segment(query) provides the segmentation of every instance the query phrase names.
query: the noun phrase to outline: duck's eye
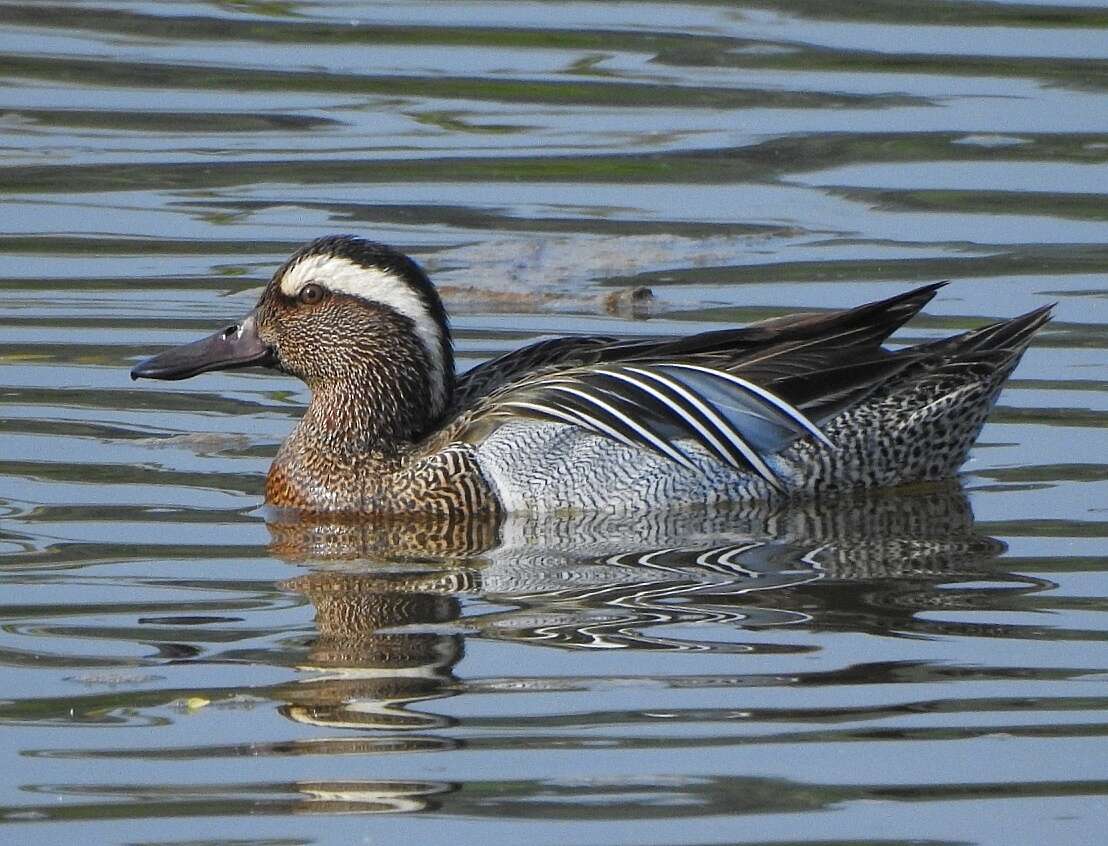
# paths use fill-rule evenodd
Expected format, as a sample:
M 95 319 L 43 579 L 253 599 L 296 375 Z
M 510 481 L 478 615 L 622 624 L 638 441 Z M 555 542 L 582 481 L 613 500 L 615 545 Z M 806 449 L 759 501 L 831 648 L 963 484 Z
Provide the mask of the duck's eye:
M 302 304 L 311 305 L 318 303 L 324 298 L 326 292 L 322 286 L 313 283 L 304 286 L 299 292 L 298 299 Z

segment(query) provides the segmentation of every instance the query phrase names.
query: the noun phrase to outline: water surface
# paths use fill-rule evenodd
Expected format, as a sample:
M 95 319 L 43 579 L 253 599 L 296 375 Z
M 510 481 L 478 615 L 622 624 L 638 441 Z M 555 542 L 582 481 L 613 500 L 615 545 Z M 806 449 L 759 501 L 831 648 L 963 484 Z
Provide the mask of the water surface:
M 433 844 L 1098 843 L 1108 797 L 1106 510 L 1108 506 L 1108 7 L 1094 2 L 407 3 L 0 3 L 0 270 L 5 306 L 0 316 L 0 819 L 9 842 L 135 844 L 419 842 Z M 345 230 L 399 245 L 428 266 L 451 307 L 462 367 L 549 333 L 677 334 L 876 298 L 934 279 L 954 280 L 900 338 L 919 342 L 1057 301 L 1057 315 L 1022 362 L 957 484 L 781 510 L 756 508 L 649 519 L 517 519 L 457 528 L 270 522 L 258 507 L 265 469 L 308 396 L 297 381 L 260 372 L 212 373 L 184 383 L 130 383 L 126 372 L 140 356 L 197 337 L 246 312 L 274 268 L 304 240 Z

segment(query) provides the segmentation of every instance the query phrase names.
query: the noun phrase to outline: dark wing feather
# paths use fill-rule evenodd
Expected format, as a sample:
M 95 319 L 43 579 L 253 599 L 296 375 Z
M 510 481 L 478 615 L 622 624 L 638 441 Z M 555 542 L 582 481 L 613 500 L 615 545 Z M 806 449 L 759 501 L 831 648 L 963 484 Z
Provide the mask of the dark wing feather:
M 862 400 L 913 365 L 919 358 L 911 349 L 893 354 L 887 354 L 880 351 L 874 355 L 860 360 L 854 357 L 845 357 L 840 361 L 824 362 L 818 369 L 810 369 L 761 381 L 753 374 L 742 373 L 760 382 L 820 424 Z
M 570 336 L 545 339 L 506 353 L 475 366 L 457 379 L 454 404 L 456 408 L 463 408 L 509 383 L 529 374 L 542 370 L 582 365 L 606 347 L 623 343 L 617 338 L 609 336 Z
M 477 366 L 458 378 L 453 407 L 459 411 L 512 382 L 543 372 L 623 362 L 700 358 L 709 366 L 731 370 L 743 363 L 751 379 L 762 381 L 752 368 L 769 353 L 780 361 L 778 350 L 783 344 L 798 349 L 803 345 L 815 354 L 808 368 L 814 370 L 831 363 L 830 359 L 848 350 L 877 349 L 891 333 L 917 313 L 945 283 L 940 281 L 884 300 L 851 309 L 770 319 L 747 327 L 711 331 L 685 337 L 620 340 L 609 336 L 579 336 L 545 339 L 502 355 Z M 790 358 L 794 366 L 799 366 L 799 358 Z

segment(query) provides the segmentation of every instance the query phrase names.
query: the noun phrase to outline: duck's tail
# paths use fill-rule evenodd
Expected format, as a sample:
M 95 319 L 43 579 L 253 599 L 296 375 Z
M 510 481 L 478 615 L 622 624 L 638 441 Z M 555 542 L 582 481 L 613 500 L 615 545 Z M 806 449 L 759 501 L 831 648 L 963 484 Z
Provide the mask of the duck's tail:
M 1034 334 L 1051 319 L 1055 302 L 1010 319 L 987 325 L 956 336 L 913 348 L 913 352 L 925 354 L 932 353 L 941 357 L 951 357 L 979 352 L 1006 353 L 1017 358 L 1024 352 Z
M 1045 306 L 1023 315 L 948 338 L 904 350 L 904 354 L 915 360 L 857 406 L 849 408 L 823 426 L 825 434 L 836 444 L 829 460 L 836 466 L 825 468 L 809 486 L 819 490 L 890 485 L 952 477 L 965 461 L 1003 387 L 1035 334 L 1050 318 L 1052 306 Z

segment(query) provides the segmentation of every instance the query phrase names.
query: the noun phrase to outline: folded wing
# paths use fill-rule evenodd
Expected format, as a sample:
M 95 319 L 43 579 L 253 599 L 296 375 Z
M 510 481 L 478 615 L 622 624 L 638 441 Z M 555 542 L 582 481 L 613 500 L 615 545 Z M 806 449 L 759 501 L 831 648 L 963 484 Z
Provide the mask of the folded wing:
M 689 337 L 618 341 L 600 336 L 550 339 L 493 360 L 473 370 L 459 381 L 455 407 L 458 415 L 442 436 L 478 442 L 491 430 L 512 419 L 526 418 L 562 422 L 636 448 L 651 450 L 689 469 L 699 466 L 690 453 L 701 452 L 739 471 L 755 473 L 777 488 L 781 486 L 770 457 L 801 437 L 828 445 L 817 424 L 862 399 L 914 364 L 919 356 L 912 350 L 889 352 L 880 343 L 924 305 L 943 283 L 936 283 L 878 302 L 843 311 L 781 318 L 743 328 L 703 333 Z
M 569 424 L 629 446 L 651 450 L 691 470 L 697 467 L 689 452 L 693 443 L 711 456 L 736 470 L 756 473 L 778 488 L 781 484 L 767 458 L 801 436 L 828 443 L 818 428 L 804 413 L 774 393 L 736 374 L 697 364 L 673 362 L 656 362 L 602 366 L 562 371 L 541 376 L 496 393 L 471 420 L 471 427 L 521 417 Z

